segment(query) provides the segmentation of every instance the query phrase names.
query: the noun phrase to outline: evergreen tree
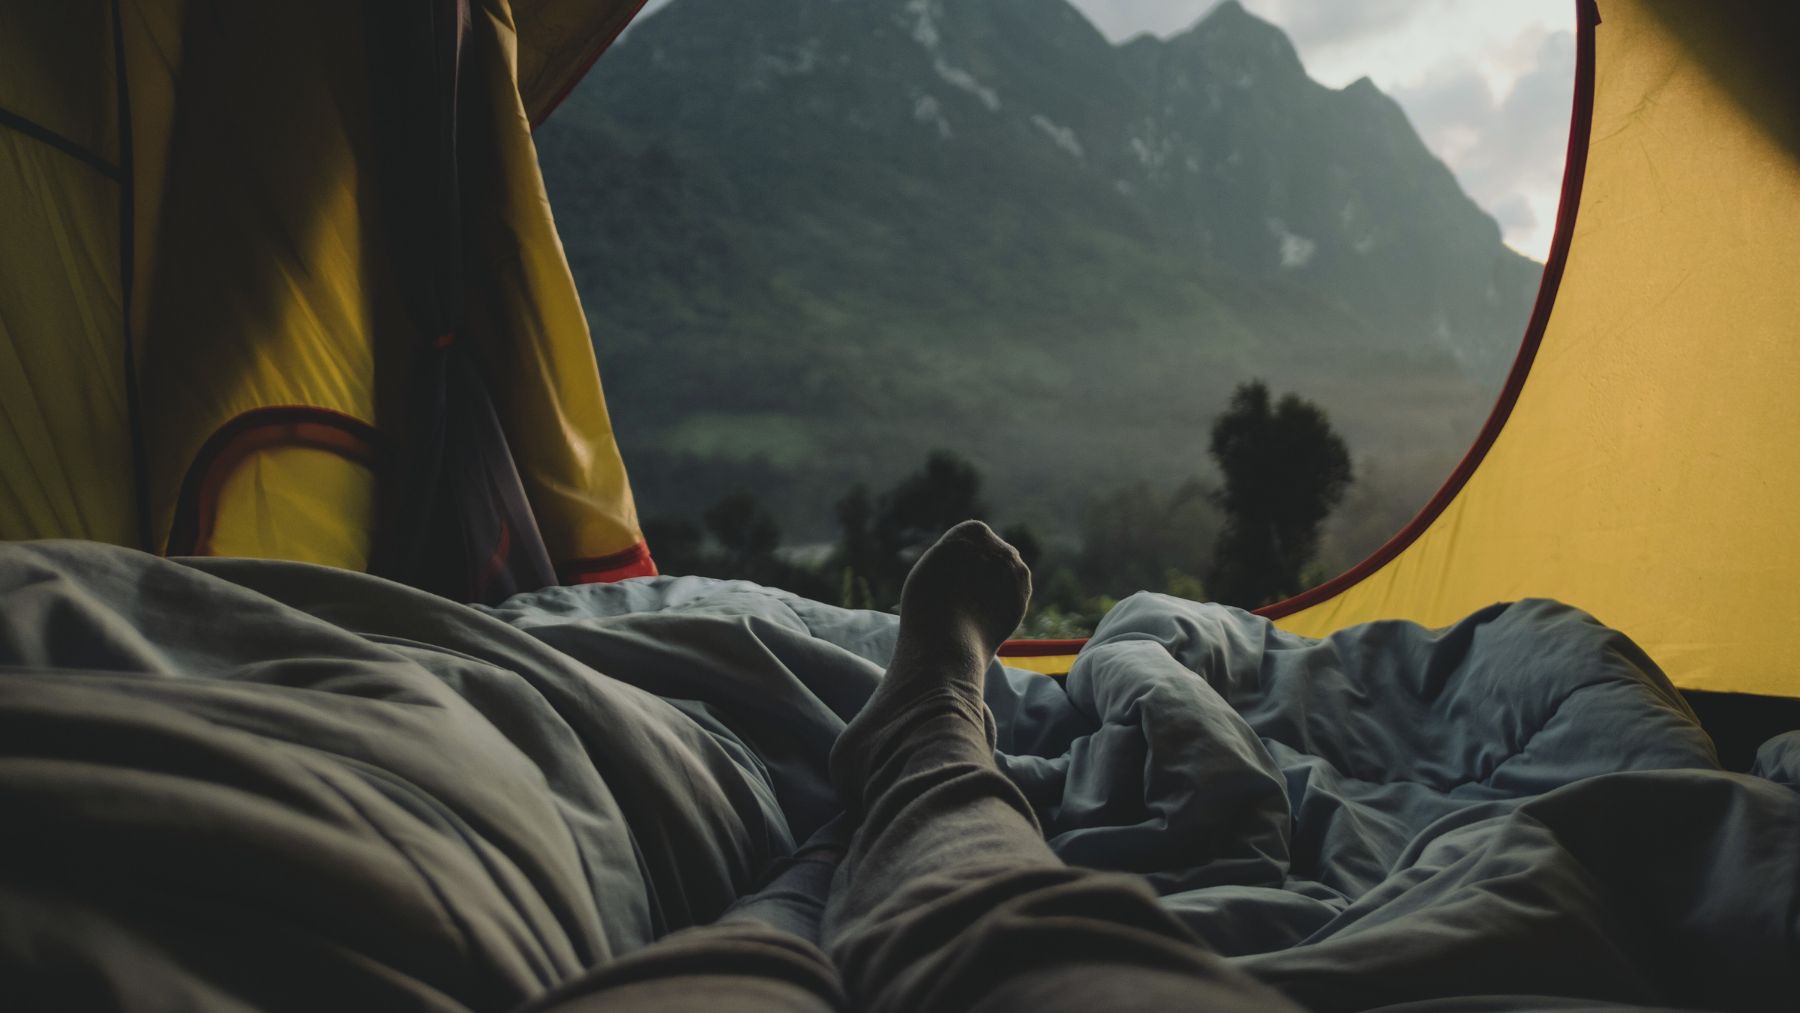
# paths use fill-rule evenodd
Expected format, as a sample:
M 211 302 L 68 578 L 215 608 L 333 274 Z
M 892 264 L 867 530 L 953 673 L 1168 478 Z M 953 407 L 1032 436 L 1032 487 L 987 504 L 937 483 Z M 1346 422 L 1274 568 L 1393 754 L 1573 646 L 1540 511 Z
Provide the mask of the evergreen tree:
M 905 567 L 910 568 L 912 560 L 949 528 L 967 519 L 985 519 L 988 510 L 980 495 L 982 478 L 971 462 L 949 451 L 933 450 L 923 468 L 904 479 L 882 496 L 875 526 L 877 537 L 888 556 L 905 557 Z
M 1082 515 L 1082 548 L 1075 561 L 1076 574 L 1090 592 L 1120 597 L 1142 590 L 1177 592 L 1170 584 L 1170 574 L 1182 575 L 1181 590 L 1190 592 L 1208 566 L 1219 525 L 1216 508 L 1204 486 L 1196 479 L 1190 479 L 1167 493 L 1141 480 L 1090 499 Z
M 836 561 L 840 582 L 839 603 L 842 607 L 863 609 L 876 608 L 869 577 L 879 568 L 880 550 L 874 532 L 874 507 L 869 489 L 864 483 L 858 483 L 835 504 L 841 535 Z
M 933 450 L 923 468 L 904 478 L 872 503 L 867 488 L 859 484 L 836 504 L 841 536 L 837 552 L 842 586 L 841 599 L 845 604 L 889 609 L 897 604 L 906 574 L 917 557 L 948 528 L 966 519 L 985 519 L 988 509 L 981 496 L 982 477 L 971 463 L 949 451 Z
M 1280 600 L 1301 590 L 1301 572 L 1318 548 L 1320 525 L 1342 498 L 1353 477 L 1347 448 L 1319 407 L 1290 393 L 1273 405 L 1268 388 L 1259 381 L 1238 386 L 1227 410 L 1212 425 L 1210 449 L 1225 482 L 1218 496 L 1226 518 L 1216 545 L 1207 587 L 1215 600 L 1249 608 Z
M 705 511 L 703 517 L 706 529 L 723 553 L 722 566 L 733 575 L 755 580 L 766 580 L 768 574 L 777 570 L 775 553 L 781 542 L 780 530 L 772 515 L 752 493 L 739 490 L 719 500 Z

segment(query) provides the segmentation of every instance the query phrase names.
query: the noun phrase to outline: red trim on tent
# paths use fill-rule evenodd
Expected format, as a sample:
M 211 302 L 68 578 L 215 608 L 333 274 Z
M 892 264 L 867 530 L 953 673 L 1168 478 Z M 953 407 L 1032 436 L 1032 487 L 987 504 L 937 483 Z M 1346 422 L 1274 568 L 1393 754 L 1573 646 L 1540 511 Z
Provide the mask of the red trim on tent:
M 1580 203 L 1592 124 L 1595 65 L 1595 28 L 1601 20 L 1594 0 L 1576 0 L 1578 27 L 1578 50 L 1569 142 L 1555 234 L 1524 339 L 1501 394 L 1473 445 L 1440 489 L 1408 525 L 1360 563 L 1335 578 L 1291 598 L 1255 610 L 1256 614 L 1272 619 L 1287 616 L 1339 595 L 1385 566 L 1421 536 L 1457 496 L 1483 460 L 1507 422 L 1529 374 L 1549 321 L 1567 260 Z
M 998 652 L 999 657 L 1050 657 L 1076 654 L 1087 643 L 1087 639 L 1066 639 L 1062 640 L 1018 640 L 1008 641 L 1001 646 Z
M 273 447 L 305 447 L 333 452 L 372 469 L 377 466 L 379 437 L 373 426 L 349 415 L 311 406 L 274 406 L 243 412 L 220 427 L 201 447 L 182 482 L 165 555 L 206 555 L 217 518 L 218 497 L 228 476 L 252 453 Z
M 500 526 L 493 550 L 484 564 L 476 579 L 474 587 L 484 593 L 498 577 L 505 572 L 512 549 L 512 526 L 504 514 L 500 519 Z
M 659 575 L 646 543 L 640 542 L 630 548 L 604 557 L 572 560 L 558 568 L 560 580 L 565 584 L 609 583 L 635 577 Z
M 638 15 L 648 0 L 638 0 L 626 16 L 619 21 L 611 33 L 604 35 L 593 52 L 584 59 L 579 68 L 530 124 L 533 130 L 540 126 L 562 103 L 589 72 L 595 63 Z

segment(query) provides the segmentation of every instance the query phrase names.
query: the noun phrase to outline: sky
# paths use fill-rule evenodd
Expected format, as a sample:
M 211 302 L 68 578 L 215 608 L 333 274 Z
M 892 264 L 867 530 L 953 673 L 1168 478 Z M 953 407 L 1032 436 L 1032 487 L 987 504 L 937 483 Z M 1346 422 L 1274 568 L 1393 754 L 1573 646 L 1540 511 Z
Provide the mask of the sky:
M 1447 163 L 1471 197 L 1500 223 L 1506 243 L 1538 261 L 1545 258 L 1553 235 L 1566 143 L 1575 60 L 1573 0 L 1240 0 L 1246 8 L 1288 32 L 1312 78 L 1338 88 L 1366 75 L 1400 103 L 1429 148 Z M 1115 42 L 1146 31 L 1164 36 L 1182 31 L 1214 7 L 1218 0 L 1069 0 Z M 651 0 L 646 10 L 662 6 L 670 0 Z

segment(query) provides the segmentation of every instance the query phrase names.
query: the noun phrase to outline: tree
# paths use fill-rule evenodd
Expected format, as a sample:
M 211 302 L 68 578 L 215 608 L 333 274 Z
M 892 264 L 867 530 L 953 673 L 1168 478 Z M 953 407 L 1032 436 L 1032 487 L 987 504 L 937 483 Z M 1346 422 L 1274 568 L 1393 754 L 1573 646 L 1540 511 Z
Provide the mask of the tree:
M 1001 538 L 1012 545 L 1028 568 L 1035 568 L 1043 556 L 1043 547 L 1034 530 L 1025 522 L 1018 522 L 1007 527 L 999 532 Z
M 762 575 L 774 569 L 775 553 L 781 542 L 780 530 L 773 517 L 755 496 L 747 491 L 739 490 L 719 500 L 704 512 L 703 519 L 707 530 L 723 553 L 723 566 L 735 576 L 743 576 L 747 579 L 766 579 Z
M 859 481 L 834 505 L 842 535 L 835 559 L 840 583 L 838 604 L 846 608 L 867 609 L 875 607 L 869 576 L 878 568 L 881 554 L 874 531 L 874 507 L 868 487 Z
M 906 574 L 917 557 L 948 528 L 966 519 L 985 519 L 988 510 L 980 495 L 982 477 L 970 462 L 946 450 L 932 451 L 923 466 L 872 501 L 867 488 L 859 484 L 835 504 L 842 536 L 836 553 L 845 604 L 887 607 L 897 603 Z
M 781 531 L 771 512 L 751 492 L 740 489 L 720 498 L 702 513 L 703 527 L 685 519 L 666 517 L 645 520 L 645 539 L 655 546 L 659 567 L 664 573 L 747 580 L 767 586 L 783 588 L 806 597 L 824 598 L 833 588 L 824 576 L 814 570 L 794 564 L 781 557 Z
M 1225 515 L 1207 585 L 1215 600 L 1251 608 L 1284 598 L 1301 591 L 1301 572 L 1317 550 L 1321 524 L 1343 497 L 1353 477 L 1348 450 L 1320 407 L 1289 393 L 1272 406 L 1268 387 L 1259 381 L 1238 386 L 1226 411 L 1214 421 L 1209 449 L 1224 478 L 1218 499 Z
M 949 528 L 967 519 L 984 519 L 989 510 L 980 495 L 982 477 L 971 463 L 950 451 L 934 450 L 929 455 L 923 468 L 904 479 L 882 496 L 874 531 L 888 554 L 914 558 Z M 909 569 L 912 558 L 906 558 Z
M 1171 574 L 1182 575 L 1181 590 L 1190 590 L 1209 563 L 1219 525 L 1216 506 L 1199 480 L 1191 478 L 1168 492 L 1141 481 L 1090 498 L 1082 514 L 1081 551 L 1075 562 L 1077 574 L 1086 588 L 1110 596 L 1124 596 L 1140 590 L 1165 590 L 1176 593 L 1170 585 Z

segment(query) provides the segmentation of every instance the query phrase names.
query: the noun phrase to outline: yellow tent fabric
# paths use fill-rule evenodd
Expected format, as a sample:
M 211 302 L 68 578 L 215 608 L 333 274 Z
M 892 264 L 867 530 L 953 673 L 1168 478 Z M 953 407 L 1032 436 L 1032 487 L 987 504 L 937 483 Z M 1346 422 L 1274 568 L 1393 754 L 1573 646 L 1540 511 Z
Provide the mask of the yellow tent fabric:
M 391 486 L 419 351 L 401 280 L 409 266 L 393 235 L 402 225 L 382 183 L 385 127 L 373 106 L 385 52 L 368 38 L 375 5 L 349 0 L 302 4 L 203 4 L 179 0 L 74 0 L 56 4 L 8 4 L 0 13 L 0 216 L 8 225 L 0 259 L 0 538 L 85 537 L 149 548 L 293 558 L 360 568 L 369 562 L 378 532 L 407 522 L 376 506 Z M 517 1 L 472 0 L 458 13 L 460 48 L 455 57 L 460 231 L 469 250 L 459 298 L 465 322 L 456 335 L 484 379 L 534 525 L 552 562 L 572 580 L 653 572 L 612 432 L 585 322 L 542 189 L 529 127 L 642 2 Z M 457 2 L 407 4 L 425 23 Z
M 1268 611 L 1287 629 L 1316 636 L 1362 621 L 1401 618 L 1440 626 L 1496 600 L 1545 595 L 1571 602 L 1632 637 L 1685 689 L 1800 696 L 1800 664 L 1792 652 L 1800 608 L 1800 282 L 1800 63 L 1791 52 L 1800 16 L 1787 0 L 1692 3 L 1681 0 L 1601 0 L 1598 24 L 1584 28 L 1583 61 L 1592 74 L 1591 125 L 1575 139 L 1571 169 L 1580 195 L 1565 191 L 1563 240 L 1539 307 L 1542 340 L 1514 372 L 1516 401 L 1490 421 L 1491 444 L 1459 487 L 1454 484 L 1387 553 L 1319 591 Z
M 541 123 L 645 5 L 647 0 L 513 0 L 512 6 L 518 43 L 518 89 L 532 123 Z
M 0 117 L 0 360 L 0 532 L 10 537 L 55 534 L 125 543 L 135 541 L 129 414 L 121 334 L 123 314 L 119 277 L 120 189 L 109 26 L 103 5 L 8 4 L 0 7 L 0 108 L 20 122 Z M 59 145 L 21 129 L 19 123 L 40 125 Z

